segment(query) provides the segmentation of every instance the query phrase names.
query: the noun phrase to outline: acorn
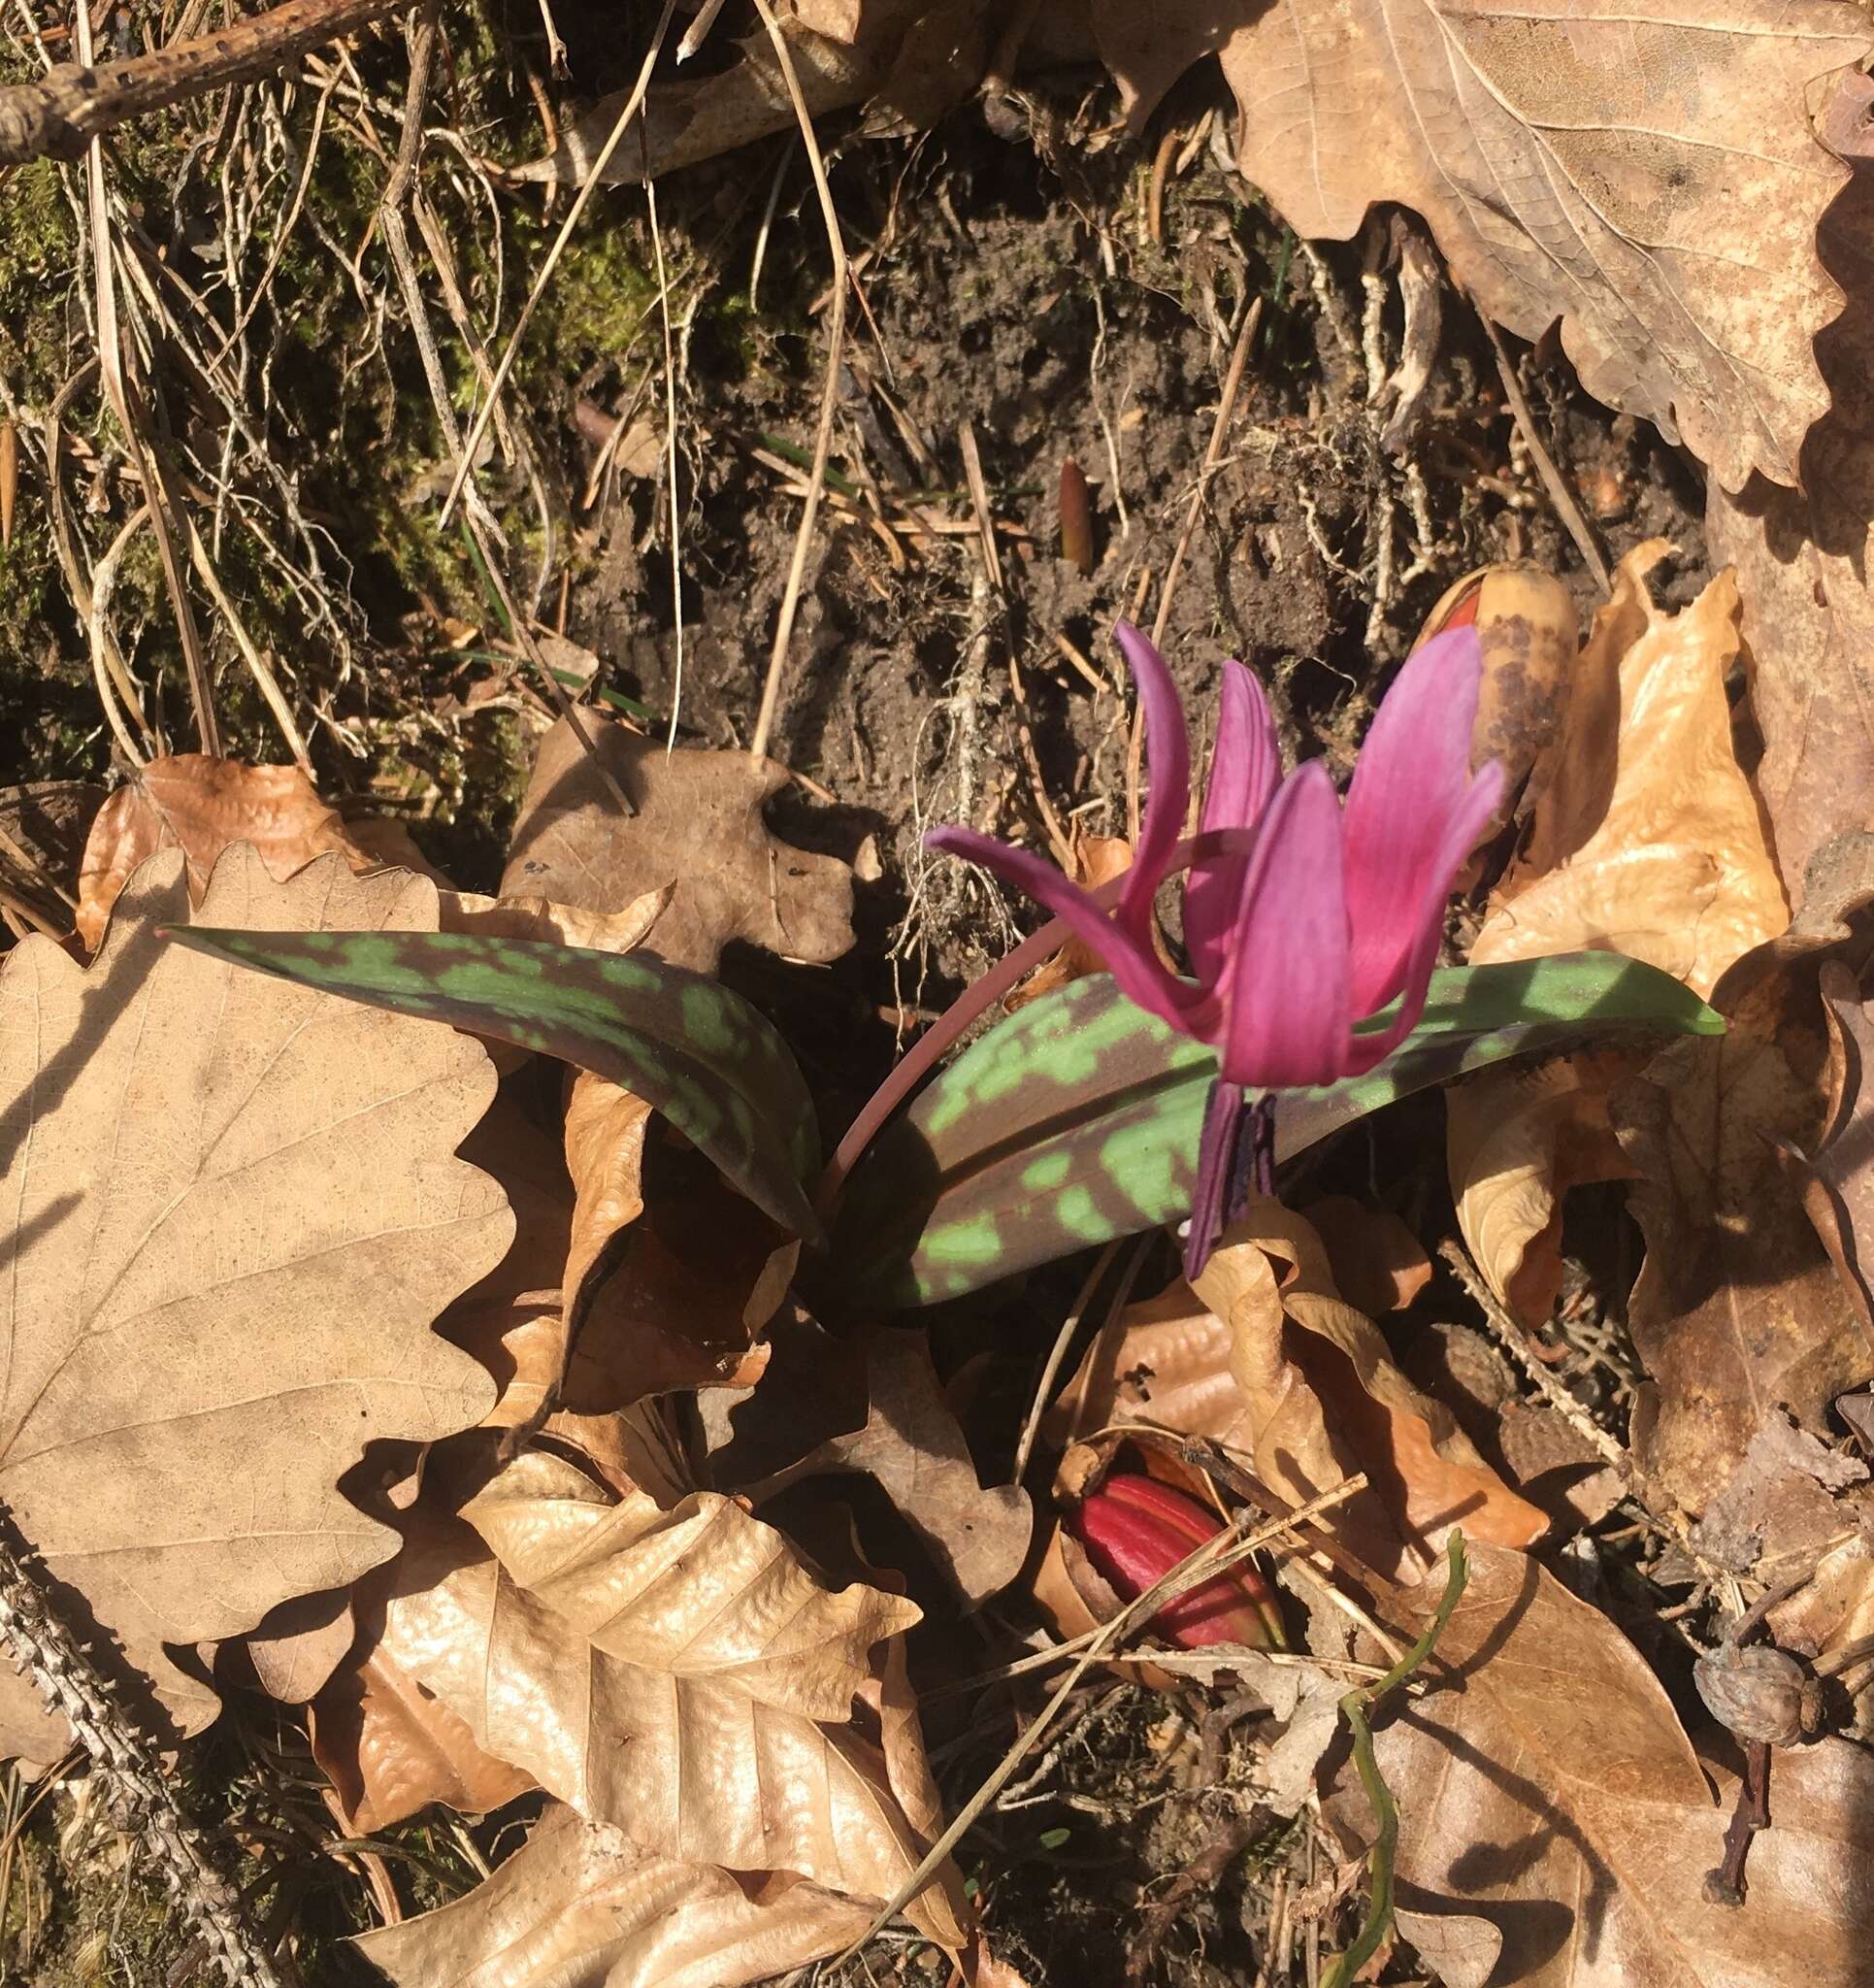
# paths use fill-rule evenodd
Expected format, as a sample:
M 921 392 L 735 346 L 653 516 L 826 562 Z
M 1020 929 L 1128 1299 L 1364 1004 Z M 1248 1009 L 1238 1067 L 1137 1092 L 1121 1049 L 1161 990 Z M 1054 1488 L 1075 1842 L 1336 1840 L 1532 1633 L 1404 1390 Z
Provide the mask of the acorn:
M 1419 638 L 1419 646 L 1435 635 L 1467 625 L 1476 629 L 1483 657 L 1483 679 L 1472 741 L 1472 769 L 1493 758 L 1502 766 L 1507 779 L 1506 795 L 1514 795 L 1529 773 L 1540 751 L 1557 737 L 1565 712 L 1578 646 L 1579 623 L 1574 602 L 1561 579 L 1530 562 L 1504 562 L 1477 569 L 1453 584 L 1430 613 Z M 1502 819 L 1507 819 L 1511 805 L 1506 797 Z
M 1226 1530 L 1216 1515 L 1184 1493 L 1141 1474 L 1113 1474 L 1082 1501 L 1069 1523 L 1094 1565 L 1118 1594 L 1130 1602 L 1145 1592 L 1194 1550 Z M 1187 1649 L 1227 1642 L 1279 1648 L 1284 1639 L 1272 1589 L 1246 1561 L 1167 1602 L 1152 1618 L 1155 1628 Z

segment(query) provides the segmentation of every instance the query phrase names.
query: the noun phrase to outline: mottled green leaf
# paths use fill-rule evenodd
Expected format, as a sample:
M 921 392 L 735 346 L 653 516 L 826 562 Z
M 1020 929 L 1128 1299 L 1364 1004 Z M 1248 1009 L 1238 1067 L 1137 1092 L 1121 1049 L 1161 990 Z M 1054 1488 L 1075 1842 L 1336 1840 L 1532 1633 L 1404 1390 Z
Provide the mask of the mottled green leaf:
M 838 1277 L 871 1302 L 910 1306 L 966 1294 L 997 1278 L 1096 1243 L 1185 1217 L 1189 1210 L 1202 1113 L 1217 1068 L 1215 1054 L 1130 1003 L 1104 975 L 1078 979 L 992 1029 L 943 1072 L 876 1142 L 855 1171 L 839 1214 L 835 1256 Z M 1275 1121 L 1278 1161 L 1398 1098 L 1520 1053 L 1557 1050 L 1619 1031 L 1721 1032 L 1723 1021 L 1685 987 L 1659 971 L 1612 953 L 1581 953 L 1543 960 L 1443 971 L 1433 976 L 1424 1018 L 1407 1043 L 1365 1077 L 1279 1097 Z
M 820 1233 L 806 1192 L 819 1159 L 816 1120 L 804 1079 L 780 1036 L 750 1004 L 710 978 L 641 954 L 625 955 L 538 942 L 441 933 L 279 933 L 172 928 L 175 941 L 254 969 L 397 1012 L 429 1018 L 571 1063 L 623 1084 L 658 1109 L 752 1202 L 786 1227 L 810 1240 Z

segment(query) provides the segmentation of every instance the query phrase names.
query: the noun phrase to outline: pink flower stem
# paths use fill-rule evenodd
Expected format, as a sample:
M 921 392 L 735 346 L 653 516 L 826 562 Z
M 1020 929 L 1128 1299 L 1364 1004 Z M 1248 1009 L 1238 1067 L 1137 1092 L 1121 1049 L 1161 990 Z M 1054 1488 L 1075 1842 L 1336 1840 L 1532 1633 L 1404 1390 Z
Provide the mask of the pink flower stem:
M 970 985 L 896 1065 L 852 1122 L 820 1178 L 815 1195 L 815 1210 L 829 1225 L 846 1180 L 866 1147 L 925 1075 L 982 1013 L 1062 945 L 1069 936 L 1067 922 L 1055 917 L 1015 947 L 983 977 Z M 1255 841 L 1255 831 L 1235 830 L 1210 831 L 1179 842 L 1165 874 L 1169 876 L 1215 856 L 1246 854 Z M 1121 896 L 1130 870 L 1089 893 L 1102 909 L 1109 909 Z

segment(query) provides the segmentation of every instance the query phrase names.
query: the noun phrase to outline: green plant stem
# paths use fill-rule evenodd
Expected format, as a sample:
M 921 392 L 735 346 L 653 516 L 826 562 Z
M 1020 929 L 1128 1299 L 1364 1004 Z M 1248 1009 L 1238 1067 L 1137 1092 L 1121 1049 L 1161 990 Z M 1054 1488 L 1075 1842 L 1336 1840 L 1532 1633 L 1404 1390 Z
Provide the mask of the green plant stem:
M 1394 1917 L 1394 1873 L 1398 1833 L 1398 1810 L 1378 1769 L 1367 1710 L 1405 1682 L 1432 1653 L 1467 1582 L 1467 1566 L 1462 1533 L 1454 1528 L 1448 1540 L 1448 1572 L 1445 1590 L 1431 1622 L 1417 1641 L 1384 1676 L 1342 1697 L 1339 1707 L 1353 1735 L 1353 1759 L 1376 1820 L 1376 1833 L 1368 1860 L 1370 1886 L 1366 1915 L 1353 1943 L 1335 1960 L 1323 1979 L 1323 1988 L 1348 1988 L 1390 1933 Z

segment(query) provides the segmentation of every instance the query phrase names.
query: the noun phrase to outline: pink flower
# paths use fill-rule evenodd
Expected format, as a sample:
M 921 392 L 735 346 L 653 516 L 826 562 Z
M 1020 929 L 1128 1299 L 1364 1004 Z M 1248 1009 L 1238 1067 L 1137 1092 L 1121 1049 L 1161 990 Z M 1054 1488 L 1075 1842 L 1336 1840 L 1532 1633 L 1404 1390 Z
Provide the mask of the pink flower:
M 1483 665 L 1475 632 L 1467 627 L 1434 637 L 1409 658 L 1373 719 L 1343 808 L 1324 764 L 1311 760 L 1282 779 L 1272 719 L 1259 681 L 1240 662 L 1226 663 L 1217 742 L 1200 821 L 1202 831 L 1237 831 L 1228 852 L 1193 864 L 1183 899 L 1185 935 L 1194 979 L 1178 977 L 1160 963 L 1152 942 L 1153 899 L 1174 865 L 1190 797 L 1190 746 L 1183 710 L 1163 657 L 1134 626 L 1116 628 L 1145 710 L 1151 788 L 1133 865 L 1112 916 L 1043 858 L 957 827 L 933 831 L 928 845 L 980 863 L 1040 903 L 1100 955 L 1126 995 L 1174 1028 L 1218 1048 L 1221 1075 L 1205 1121 L 1186 1263 L 1194 1276 L 1248 1184 L 1246 1162 L 1267 1171 L 1267 1110 L 1246 1116 L 1243 1092 L 1322 1086 L 1369 1070 L 1403 1042 L 1421 1017 L 1454 877 L 1499 804 L 1504 777 L 1494 763 L 1471 775 L 1468 756 Z M 1381 1027 L 1359 1026 L 1397 1003 Z M 1260 1149 L 1244 1152 L 1245 1128 Z

